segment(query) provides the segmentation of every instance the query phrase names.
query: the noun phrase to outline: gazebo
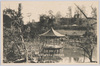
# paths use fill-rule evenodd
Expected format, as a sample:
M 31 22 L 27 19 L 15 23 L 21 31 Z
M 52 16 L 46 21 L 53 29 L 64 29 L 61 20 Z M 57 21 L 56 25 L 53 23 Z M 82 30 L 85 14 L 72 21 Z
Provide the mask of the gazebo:
M 52 45 L 50 44 L 55 45 L 62 44 L 60 43 L 64 40 L 62 39 L 65 38 L 65 35 L 61 34 L 52 28 L 51 29 L 47 31 L 42 34 L 39 35 L 41 40 L 41 43 L 42 41 L 45 46 L 45 44 L 48 45 L 46 44 Z
M 65 35 L 59 33 L 55 30 L 52 28 L 51 29 L 47 31 L 42 34 L 38 35 L 40 36 L 40 38 L 42 45 L 42 50 L 41 50 L 44 55 L 49 56 L 59 56 L 60 53 L 62 48 L 63 48 L 63 40 L 65 37 Z

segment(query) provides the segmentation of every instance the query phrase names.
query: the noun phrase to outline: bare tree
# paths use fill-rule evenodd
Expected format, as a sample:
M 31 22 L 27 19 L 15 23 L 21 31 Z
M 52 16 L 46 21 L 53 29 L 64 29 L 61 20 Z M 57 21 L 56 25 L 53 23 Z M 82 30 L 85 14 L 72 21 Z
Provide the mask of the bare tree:
M 69 18 L 72 18 L 72 7 L 70 5 L 68 8 L 69 14 Z
M 84 35 L 83 34 L 83 38 L 81 42 L 77 44 L 77 47 L 84 49 L 82 50 L 87 54 L 83 55 L 88 58 L 89 58 L 90 62 L 93 62 L 92 58 L 93 56 L 93 51 L 95 47 L 97 44 L 97 35 L 95 34 L 95 30 L 93 26 L 93 24 L 89 24 L 89 20 L 87 19 L 89 19 L 83 11 L 82 9 L 81 9 L 75 4 L 77 7 L 85 17 L 87 20 L 86 19 L 87 23 L 87 27 L 86 25 L 87 29 Z
M 97 9 L 98 8 L 91 6 L 92 11 L 91 12 L 93 18 L 97 18 Z

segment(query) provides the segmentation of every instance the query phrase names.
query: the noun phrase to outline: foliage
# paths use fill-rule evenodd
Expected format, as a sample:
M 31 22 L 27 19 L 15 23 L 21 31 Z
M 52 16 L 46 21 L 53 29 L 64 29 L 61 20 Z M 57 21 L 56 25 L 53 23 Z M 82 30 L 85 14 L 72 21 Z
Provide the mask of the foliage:
M 3 32 L 4 30 L 3 36 L 4 40 L 3 38 L 4 44 L 3 43 L 4 55 L 4 59 L 5 57 L 4 62 L 8 61 L 12 61 L 11 62 L 21 57 L 20 52 L 21 52 L 20 49 L 22 49 L 18 47 L 21 47 L 18 45 L 23 45 L 22 40 L 22 34 L 24 33 L 21 32 L 23 25 L 22 16 L 21 15 L 19 17 L 19 14 L 22 14 L 21 13 L 11 9 L 7 9 L 3 10 L 3 21 L 4 19 L 3 23 L 4 21 Z M 20 43 L 21 44 L 18 43 L 19 41 Z

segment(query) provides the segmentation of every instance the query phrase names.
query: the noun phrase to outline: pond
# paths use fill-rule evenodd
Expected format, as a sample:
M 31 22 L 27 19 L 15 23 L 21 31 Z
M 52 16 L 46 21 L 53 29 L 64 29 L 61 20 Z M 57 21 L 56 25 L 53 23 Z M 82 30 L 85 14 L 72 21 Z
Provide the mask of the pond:
M 87 63 L 90 62 L 88 58 L 86 57 L 84 57 L 84 51 L 82 49 L 75 47 L 71 46 L 63 47 L 61 50 L 60 54 L 59 55 L 55 54 L 56 55 L 52 54 L 50 55 L 46 54 L 48 55 L 45 54 L 41 56 L 41 52 L 40 54 L 39 51 L 40 53 L 39 46 L 38 44 L 34 45 L 32 44 L 34 43 L 29 43 L 28 45 L 30 46 L 29 51 L 33 52 L 33 54 L 29 56 L 33 57 L 32 56 L 34 57 L 31 59 L 29 59 L 29 62 L 32 63 L 85 63 L 83 62 Z M 97 58 L 96 53 L 97 52 L 95 48 L 93 55 L 93 61 L 96 61 L 97 60 L 96 56 Z

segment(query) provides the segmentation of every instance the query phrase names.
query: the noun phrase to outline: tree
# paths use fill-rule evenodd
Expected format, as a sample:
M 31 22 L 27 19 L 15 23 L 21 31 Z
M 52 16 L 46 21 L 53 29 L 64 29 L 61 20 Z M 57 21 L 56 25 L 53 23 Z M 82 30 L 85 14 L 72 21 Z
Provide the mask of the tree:
M 42 33 L 46 31 L 52 27 L 54 27 L 54 23 L 55 19 L 54 14 L 53 16 L 51 9 L 49 12 L 49 15 L 44 14 L 40 15 L 40 22 L 38 24 L 39 27 L 37 27 L 42 29 L 39 29 L 40 33 Z
M 15 30 L 13 31 L 12 28 L 15 29 L 12 27 L 12 24 L 14 20 L 17 20 L 17 12 L 15 10 L 12 10 L 12 9 L 5 9 L 5 10 L 3 10 L 3 23 L 4 25 L 3 25 L 3 34 L 4 36 L 3 37 L 4 38 L 4 43 L 3 46 L 5 51 L 4 51 L 4 54 L 5 56 L 4 57 L 6 58 L 6 62 L 8 59 L 9 61 L 16 60 L 16 57 L 14 55 L 9 57 L 9 56 L 12 53 L 12 54 L 15 54 L 13 53 L 15 51 L 11 50 L 13 46 L 14 43 L 11 42 L 16 42 L 17 41 L 17 38 L 18 38 L 16 34 L 14 35 L 14 31 L 17 31 L 17 30 Z M 15 58 L 13 59 L 14 56 Z M 9 52 L 7 52 L 8 50 Z M 17 57 L 17 54 L 16 54 Z M 15 38 L 13 39 L 13 38 Z M 10 52 L 10 51 L 12 51 Z M 7 19 L 6 18 L 7 18 Z M 12 59 L 11 58 L 12 58 Z M 4 60 L 5 61 L 5 60 Z
M 48 25 L 49 20 L 49 16 L 48 16 L 44 14 L 42 15 L 40 15 L 40 21 L 38 25 L 40 29 L 41 28 L 40 30 L 39 28 L 40 33 L 42 33 L 49 29 L 49 23 Z
M 69 14 L 69 18 L 72 18 L 72 7 L 70 5 L 68 8 Z
M 95 47 L 97 44 L 97 36 L 95 32 L 95 30 L 93 26 L 93 24 L 89 23 L 90 21 L 89 16 L 88 18 L 82 9 L 80 9 L 75 3 L 76 6 L 85 17 L 86 18 L 87 26 L 86 25 L 87 28 L 85 34 L 84 33 L 83 38 L 81 42 L 76 45 L 77 47 L 82 48 L 85 53 L 84 56 L 88 58 L 89 58 L 90 62 L 93 62 L 92 58 L 93 56 L 93 51 Z
M 83 38 L 82 41 L 78 44 L 76 46 L 82 49 L 83 49 L 83 50 L 85 53 L 85 55 L 83 54 L 85 57 L 89 58 L 90 62 L 93 62 L 92 57 L 93 59 L 93 53 L 95 46 L 96 48 L 97 42 L 97 38 L 96 34 L 91 30 L 93 30 L 92 27 L 91 28 L 88 24 L 87 29 L 84 35 L 83 34 Z
M 97 9 L 98 8 L 91 6 L 92 11 L 91 12 L 93 18 L 97 18 Z
M 24 36 L 28 39 L 27 37 L 29 37 L 30 40 L 32 38 L 33 40 L 36 36 L 37 38 L 37 36 L 39 33 L 40 32 L 36 30 L 38 30 L 38 23 L 36 22 L 31 22 L 27 23 L 25 26 L 24 24 L 25 29 Z M 40 27 L 40 26 L 39 25 L 39 27 Z
M 21 4 L 19 4 L 18 12 L 17 16 L 17 20 L 14 20 L 12 24 L 12 25 L 16 30 L 17 28 L 17 33 L 18 31 L 17 35 L 18 35 L 20 40 L 17 42 L 22 42 L 19 44 L 17 44 L 23 47 L 19 47 L 23 49 L 26 61 L 27 63 L 28 61 L 28 51 L 24 42 L 24 39 L 22 30 L 23 24 L 21 11 Z M 21 53 L 21 51 L 19 51 L 20 53 Z M 19 48 L 18 47 L 18 49 L 19 49 Z M 21 55 L 21 54 L 20 54 L 20 55 Z
M 11 28 L 11 24 L 13 20 L 15 20 L 17 16 L 17 12 L 14 10 L 7 8 L 3 10 L 3 26 L 7 28 Z
M 53 11 L 51 10 L 47 11 L 49 12 L 49 17 L 48 15 L 49 19 L 48 24 L 50 28 L 53 27 L 54 27 L 55 16 L 53 15 Z
M 55 20 L 54 24 L 58 25 L 60 21 L 60 19 L 62 16 L 60 11 L 58 11 L 55 16 Z
M 80 42 L 79 43 L 76 43 L 74 42 L 73 44 L 70 45 L 77 47 L 83 50 L 84 54 L 82 54 L 84 57 L 87 57 L 90 60 L 90 62 L 94 62 L 92 59 L 93 58 L 93 53 L 96 46 L 97 45 L 97 37 L 96 34 L 92 31 L 92 28 L 88 27 L 88 29 L 86 30 L 85 34 L 82 37 L 80 37 L 80 40 L 79 40 Z M 91 29 L 91 30 L 90 29 Z M 75 44 L 74 43 L 75 43 Z
M 22 30 L 23 26 L 23 22 L 22 17 L 23 19 L 21 11 L 21 4 L 19 4 L 18 12 L 14 10 L 10 9 L 5 9 L 3 12 L 4 15 L 8 15 L 11 20 L 9 23 L 10 23 L 11 28 L 10 26 L 10 28 L 6 27 L 6 25 L 2 26 L 4 27 L 3 31 L 4 29 L 4 37 L 3 35 L 4 39 L 5 44 L 4 42 L 4 49 L 7 49 L 5 46 L 8 46 L 7 42 L 8 43 L 13 45 L 9 45 L 12 47 L 8 47 L 9 51 L 10 52 L 7 52 L 6 56 L 7 60 L 14 62 L 15 60 L 21 58 L 22 53 L 21 55 L 22 52 L 21 51 L 22 49 L 25 53 L 27 51 L 26 47 L 24 43 L 23 33 Z M 13 54 L 13 56 L 8 56 L 12 54 Z M 4 22 L 8 22 L 8 21 L 4 20 L 6 21 Z M 27 55 L 26 59 L 28 57 Z M 5 50 L 4 53 L 6 52 Z M 5 17 L 3 18 L 5 19 Z
M 57 18 L 61 18 L 61 16 L 62 16 L 60 11 L 58 11 L 55 16 Z

